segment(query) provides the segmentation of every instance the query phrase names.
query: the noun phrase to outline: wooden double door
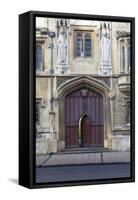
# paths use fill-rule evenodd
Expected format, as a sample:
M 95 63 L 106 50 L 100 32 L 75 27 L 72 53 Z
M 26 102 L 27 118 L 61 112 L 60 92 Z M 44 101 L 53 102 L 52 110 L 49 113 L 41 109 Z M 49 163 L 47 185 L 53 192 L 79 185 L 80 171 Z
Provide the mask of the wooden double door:
M 65 97 L 65 148 L 84 147 L 103 147 L 104 143 L 104 135 L 103 114 L 103 96 L 101 95 L 96 92 L 84 87 L 85 88 L 82 88 L 72 92 Z

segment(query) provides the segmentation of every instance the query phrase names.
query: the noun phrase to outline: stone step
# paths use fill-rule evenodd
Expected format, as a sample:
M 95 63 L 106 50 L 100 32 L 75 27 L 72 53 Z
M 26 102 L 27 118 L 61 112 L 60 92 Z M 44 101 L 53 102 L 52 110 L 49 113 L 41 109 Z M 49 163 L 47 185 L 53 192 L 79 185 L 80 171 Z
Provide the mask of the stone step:
M 115 164 L 126 163 L 130 163 L 130 152 L 100 152 L 94 153 L 90 152 L 92 153 L 78 153 L 54 154 L 49 155 L 49 157 L 42 161 L 41 160 L 41 165 L 39 162 L 39 166 L 41 167 L 52 166 L 60 166 L 67 165 L 65 166 L 74 165 L 80 165 L 97 164 L 107 164 L 112 163 L 110 164 L 117 163 Z M 39 158 L 40 157 L 36 158 L 39 159 Z
M 57 153 L 60 154 L 72 154 L 76 153 L 74 154 L 79 153 L 94 153 L 107 152 L 111 152 L 113 151 L 106 148 L 88 148 L 84 147 L 86 148 L 82 147 L 84 148 L 79 148 L 65 149 Z

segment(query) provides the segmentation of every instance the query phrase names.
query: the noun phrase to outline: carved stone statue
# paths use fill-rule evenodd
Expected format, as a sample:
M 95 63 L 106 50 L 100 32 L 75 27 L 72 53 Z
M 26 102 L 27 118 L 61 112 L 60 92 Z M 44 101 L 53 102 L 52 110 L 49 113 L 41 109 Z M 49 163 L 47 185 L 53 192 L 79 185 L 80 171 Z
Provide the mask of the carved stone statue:
M 111 48 L 111 44 L 109 36 L 109 34 L 105 28 L 104 28 L 102 32 L 101 43 L 101 61 L 102 65 L 109 65 L 111 61 L 111 54 L 110 50 Z
M 101 67 L 100 68 L 100 73 L 105 74 L 106 74 L 106 75 L 111 73 L 112 68 L 111 63 L 111 40 L 110 31 L 110 27 L 109 23 L 107 26 L 106 23 L 102 24 L 104 25 L 101 24 L 100 29 L 101 40 L 100 41 L 100 47 L 101 51 L 99 52 L 101 52 L 100 63 Z
M 58 41 L 57 39 L 58 53 L 58 62 L 59 64 L 63 64 L 66 63 L 67 57 L 67 41 L 65 33 L 62 27 L 61 27 L 59 32 Z

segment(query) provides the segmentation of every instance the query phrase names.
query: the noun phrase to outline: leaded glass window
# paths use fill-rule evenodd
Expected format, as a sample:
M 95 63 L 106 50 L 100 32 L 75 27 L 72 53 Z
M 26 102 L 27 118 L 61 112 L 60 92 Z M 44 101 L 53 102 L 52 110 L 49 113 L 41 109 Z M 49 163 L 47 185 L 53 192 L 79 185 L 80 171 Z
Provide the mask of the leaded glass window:
M 36 70 L 42 70 L 43 66 L 42 61 L 42 46 L 41 45 L 37 45 L 36 48 Z
M 92 55 L 92 35 L 90 31 L 90 33 L 86 31 L 82 32 L 76 31 L 75 34 L 76 32 L 75 43 L 75 56 L 78 57 L 91 57 Z
M 78 35 L 77 33 L 76 40 L 76 56 L 78 57 L 82 57 L 83 55 L 83 36 L 80 32 Z
M 89 33 L 85 35 L 85 57 L 91 57 L 91 35 Z
M 128 73 L 130 72 L 131 64 L 131 52 L 130 39 L 125 39 L 127 38 L 123 39 L 120 41 L 120 68 L 122 73 Z
M 130 59 L 130 50 L 131 52 L 130 46 L 128 46 L 127 51 L 127 71 L 130 72 L 130 63 L 131 65 L 130 61 L 131 57 Z
M 125 51 L 124 42 L 122 39 L 121 44 L 120 53 L 120 57 L 121 59 L 120 58 L 121 64 L 121 72 L 125 72 Z
M 35 115 L 35 120 L 37 125 L 39 125 L 40 119 L 40 111 L 41 103 L 42 99 L 38 98 L 36 100 Z

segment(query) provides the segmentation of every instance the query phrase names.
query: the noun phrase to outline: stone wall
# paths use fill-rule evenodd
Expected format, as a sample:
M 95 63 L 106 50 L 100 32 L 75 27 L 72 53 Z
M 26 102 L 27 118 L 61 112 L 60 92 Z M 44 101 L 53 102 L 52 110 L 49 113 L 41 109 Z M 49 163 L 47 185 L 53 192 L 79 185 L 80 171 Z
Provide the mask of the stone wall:
M 37 126 L 37 131 L 39 136 L 36 140 L 36 154 L 42 154 L 59 151 L 65 147 L 65 144 L 63 140 L 60 140 L 59 105 L 58 93 L 57 91 L 59 87 L 63 84 L 72 79 L 76 77 L 85 76 L 89 76 L 100 82 L 102 84 L 109 88 L 110 92 L 109 99 L 110 97 L 110 104 L 109 119 L 111 115 L 112 138 L 108 138 L 110 142 L 105 139 L 105 147 L 118 151 L 128 151 L 130 147 L 130 125 L 126 126 L 125 122 L 126 114 L 126 107 L 124 103 L 124 99 L 130 97 L 120 91 L 119 85 L 120 63 L 119 44 L 117 38 L 117 30 L 123 31 L 130 32 L 130 25 L 126 23 L 120 23 L 114 22 L 111 24 L 112 28 L 111 37 L 112 65 L 112 76 L 108 75 L 103 76 L 99 73 L 100 67 L 100 42 L 101 38 L 100 31 L 100 22 L 96 21 L 68 20 L 66 29 L 67 31 L 67 35 L 68 61 L 69 71 L 64 73 L 60 73 L 59 71 L 55 71 L 58 65 L 57 58 L 57 41 L 58 37 L 57 20 L 49 18 L 38 18 L 36 26 L 40 30 L 36 32 L 36 42 L 43 42 L 43 70 L 36 72 L 36 98 L 43 99 L 40 108 L 40 122 Z M 74 30 L 78 30 L 82 31 L 87 30 L 92 31 L 92 58 L 75 58 L 74 53 Z M 54 69 L 53 80 L 53 92 L 54 98 L 53 105 L 54 109 L 53 114 L 55 118 L 51 119 L 50 110 L 50 93 L 51 89 L 50 80 L 51 52 L 51 41 L 48 35 L 43 35 L 43 30 L 48 30 L 53 31 L 57 34 L 53 39 L 53 65 Z M 54 120 L 52 129 L 50 124 L 52 119 Z M 126 79 L 124 79 L 124 84 L 126 83 Z

